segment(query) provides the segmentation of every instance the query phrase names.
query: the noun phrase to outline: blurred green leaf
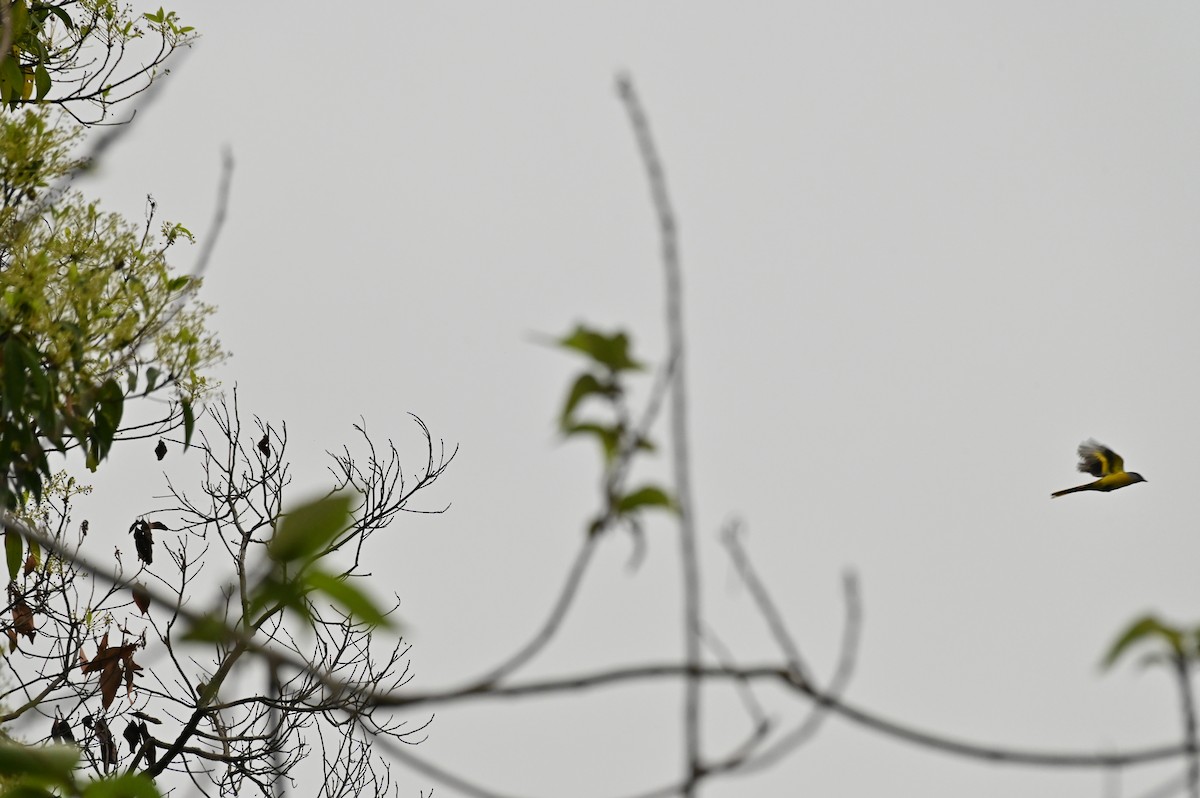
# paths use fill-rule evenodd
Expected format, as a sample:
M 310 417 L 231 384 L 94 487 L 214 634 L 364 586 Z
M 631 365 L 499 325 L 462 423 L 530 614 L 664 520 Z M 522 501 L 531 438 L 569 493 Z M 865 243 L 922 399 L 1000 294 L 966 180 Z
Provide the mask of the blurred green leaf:
M 7 412 L 16 413 L 22 408 L 24 400 L 26 384 L 26 376 L 28 369 L 26 352 L 24 347 L 14 334 L 5 342 L 3 350 L 3 406 Z
M 81 792 L 82 798 L 159 798 L 160 794 L 149 776 L 142 774 L 125 773 L 117 776 L 92 781 Z
M 5 787 L 1 793 L 2 798 L 59 798 L 58 793 L 43 787 L 34 786 L 28 783 L 18 783 L 12 786 Z
M 94 424 L 91 436 L 94 457 L 97 462 L 102 461 L 107 455 L 112 445 L 123 414 L 124 394 L 115 379 L 109 378 L 98 388 L 94 412 Z
M 318 570 L 309 570 L 304 577 L 308 587 L 320 592 L 347 611 L 358 620 L 373 626 L 390 627 L 389 620 L 366 594 L 345 580 Z
M 573 332 L 557 342 L 561 347 L 581 352 L 614 372 L 643 369 L 642 364 L 634 360 L 629 353 L 629 339 L 624 332 L 607 335 L 579 324 Z
M 190 446 L 190 442 L 195 424 L 194 412 L 190 401 L 186 399 L 181 399 L 181 408 L 183 416 L 185 438 L 184 439 L 184 451 Z
M 1146 615 L 1131 623 L 1113 644 L 1102 661 L 1102 668 L 1108 669 L 1120 658 L 1129 647 L 1143 640 L 1155 638 L 1165 641 L 1175 655 L 1183 655 L 1183 634 L 1180 630 L 1163 623 L 1154 615 Z
M 581 423 L 568 425 L 564 430 L 564 434 L 568 437 L 582 434 L 594 436 L 601 444 L 605 457 L 606 463 L 611 463 L 615 457 L 619 447 L 621 431 L 619 427 L 609 427 L 593 423 Z
M 25 32 L 28 25 L 28 12 L 24 0 L 15 0 L 10 4 L 11 24 L 14 41 L 21 38 Z
M 6 103 L 15 101 L 19 99 L 24 87 L 24 75 L 17 58 L 7 57 L 0 63 L 0 100 Z
M 577 378 L 569 392 L 560 417 L 560 428 L 565 430 L 572 425 L 571 415 L 582 400 L 592 395 L 613 396 L 618 390 L 617 386 L 603 383 L 590 373 L 584 373 Z
M 47 96 L 52 86 L 52 81 L 49 73 L 45 68 L 43 64 L 39 62 L 35 67 L 34 71 L 36 90 L 36 100 L 41 101 Z
M 306 503 L 284 514 L 274 536 L 267 546 L 267 554 L 276 562 L 288 562 L 312 556 L 346 528 L 350 516 L 351 494 L 337 494 Z
M 69 783 L 79 756 L 79 749 L 70 745 L 28 746 L 12 743 L 0 743 L 0 775 L 7 777 L 21 777 L 30 778 L 45 784 L 65 784 Z
M 274 613 L 277 609 L 290 609 L 306 620 L 311 620 L 311 612 L 306 600 L 306 586 L 300 582 L 299 576 L 280 580 L 276 575 L 271 575 L 261 581 L 254 589 L 250 597 L 249 608 L 251 615 L 255 615 L 264 609 Z
M 183 639 L 194 642 L 220 642 L 228 639 L 231 635 L 230 630 L 220 618 L 213 615 L 204 615 L 184 633 Z
M 45 8 L 59 18 L 59 19 L 69 30 L 73 30 L 75 26 L 73 21 L 65 9 L 55 5 L 43 6 Z
M 11 581 L 15 581 L 23 563 L 23 541 L 20 535 L 11 531 L 6 529 L 4 533 L 4 544 L 6 556 L 6 560 Z
M 645 486 L 618 499 L 615 506 L 619 513 L 624 514 L 641 508 L 652 507 L 659 507 L 673 511 L 677 508 L 670 495 L 662 489 L 656 486 Z

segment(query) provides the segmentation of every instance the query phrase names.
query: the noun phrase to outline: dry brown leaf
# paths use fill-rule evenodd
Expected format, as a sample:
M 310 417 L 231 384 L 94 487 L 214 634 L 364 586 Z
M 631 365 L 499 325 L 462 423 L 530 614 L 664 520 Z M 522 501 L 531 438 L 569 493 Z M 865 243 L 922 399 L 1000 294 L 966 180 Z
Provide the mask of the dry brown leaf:
M 108 709 L 115 697 L 118 688 L 121 682 L 121 670 L 118 664 L 112 663 L 107 667 L 105 667 L 100 676 L 100 685 L 102 700 L 102 706 L 106 709 Z
M 25 634 L 31 641 L 35 638 L 36 634 L 34 623 L 34 618 L 32 610 L 23 598 L 17 598 L 12 605 L 12 609 L 13 627 L 18 634 Z
M 132 588 L 132 597 L 134 603 L 143 615 L 147 614 L 151 601 L 150 597 L 141 583 L 137 583 Z

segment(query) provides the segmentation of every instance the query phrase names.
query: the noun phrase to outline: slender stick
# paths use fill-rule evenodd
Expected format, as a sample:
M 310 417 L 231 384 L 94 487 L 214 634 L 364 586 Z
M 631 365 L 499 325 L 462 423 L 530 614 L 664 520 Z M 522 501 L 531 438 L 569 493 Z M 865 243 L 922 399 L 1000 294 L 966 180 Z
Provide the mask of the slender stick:
M 668 193 L 665 173 L 654 143 L 649 124 L 630 77 L 622 74 L 617 80 L 618 93 L 626 109 L 643 162 L 658 223 L 666 285 L 665 292 L 668 350 L 673 369 L 670 412 L 675 496 L 680 519 L 685 655 L 685 665 L 695 670 L 701 662 L 701 638 L 700 574 L 691 486 L 688 440 L 686 377 L 683 312 L 682 275 L 679 253 L 677 225 Z M 702 774 L 700 742 L 701 707 L 701 679 L 693 672 L 685 681 L 684 718 L 685 755 L 688 776 L 682 793 L 685 797 L 695 795 L 695 782 Z
M 1184 742 L 1187 753 L 1186 785 L 1188 798 L 1200 798 L 1200 751 L 1198 747 L 1197 722 L 1193 692 L 1191 682 L 1190 664 L 1186 655 L 1178 652 L 1171 658 L 1179 687 L 1184 729 Z
M 532 638 L 519 650 L 508 659 L 472 683 L 468 690 L 486 689 L 517 670 L 536 655 L 554 636 L 566 615 L 581 584 L 587 566 L 595 549 L 597 537 L 590 535 L 585 537 L 581 548 L 577 555 L 557 600 L 544 624 Z

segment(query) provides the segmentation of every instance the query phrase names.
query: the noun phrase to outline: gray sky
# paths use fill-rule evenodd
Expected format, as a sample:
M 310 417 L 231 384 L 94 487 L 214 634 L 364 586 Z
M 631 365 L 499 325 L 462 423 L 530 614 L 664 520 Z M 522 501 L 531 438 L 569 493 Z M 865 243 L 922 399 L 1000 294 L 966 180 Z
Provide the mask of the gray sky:
M 708 617 L 745 662 L 775 656 L 767 636 L 716 543 L 719 526 L 735 513 L 746 520 L 750 550 L 816 670 L 830 672 L 841 626 L 840 572 L 851 567 L 861 576 L 866 623 L 851 700 L 900 721 L 979 742 L 1070 750 L 1111 750 L 1177 739 L 1178 709 L 1166 674 L 1125 666 L 1103 676 L 1096 665 L 1117 630 L 1144 610 L 1193 624 L 1197 607 L 1195 477 L 1200 227 L 1200 9 L 1193 3 L 1043 2 L 633 3 L 214 3 L 180 0 L 171 6 L 205 35 L 87 189 L 136 216 L 151 192 L 164 216 L 206 233 L 225 143 L 238 159 L 229 217 L 205 285 L 223 341 L 235 353 L 219 377 L 239 386 L 244 410 L 290 426 L 298 494 L 325 483 L 323 451 L 351 441 L 360 415 L 379 438 L 395 437 L 414 468 L 423 458 L 408 411 L 463 451 L 422 505 L 454 504 L 447 516 L 403 518 L 377 539 L 379 591 L 401 594 L 420 689 L 451 683 L 484 669 L 519 645 L 542 619 L 596 504 L 598 461 L 590 443 L 557 444 L 553 423 L 575 362 L 531 341 L 531 332 L 563 333 L 577 321 L 630 330 L 643 356 L 662 355 L 661 272 L 643 173 L 612 80 L 629 69 L 649 110 L 681 222 L 690 352 L 693 445 Z M 440 713 L 419 754 L 490 786 L 524 795 L 608 796 L 659 784 L 679 774 L 677 693 L 661 687 L 534 704 L 478 706 Z M 878 794 L 1005 796 L 1101 795 L 1104 775 L 982 765 L 912 748 L 833 719 L 813 743 L 769 773 L 715 783 L 705 795 Z M 606 541 L 568 628 L 530 675 L 668 658 L 680 650 L 675 530 L 652 523 L 647 562 L 630 574 L 625 536 Z M 1047 496 L 1076 483 L 1074 447 L 1091 435 L 1112 446 L 1150 482 L 1113 495 Z M 110 473 L 143 473 L 126 502 L 162 492 L 159 465 L 124 451 Z M 746 729 L 726 696 L 715 694 L 709 751 L 720 751 Z M 1152 767 L 1126 773 L 1122 795 L 1136 795 L 1175 772 Z M 782 718 L 801 718 L 804 705 L 771 693 Z M 401 774 L 402 796 L 433 784 Z M 163 464 L 177 480 L 190 471 L 174 457 Z

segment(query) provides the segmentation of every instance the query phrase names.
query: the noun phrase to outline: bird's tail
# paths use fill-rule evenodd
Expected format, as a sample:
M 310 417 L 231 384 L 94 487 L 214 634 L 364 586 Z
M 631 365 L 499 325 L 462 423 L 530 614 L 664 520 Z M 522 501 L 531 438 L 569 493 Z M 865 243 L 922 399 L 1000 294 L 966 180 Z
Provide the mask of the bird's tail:
M 1094 483 L 1088 483 L 1086 484 L 1054 492 L 1051 495 L 1052 498 L 1061 496 L 1072 493 L 1095 489 L 1093 487 Z

